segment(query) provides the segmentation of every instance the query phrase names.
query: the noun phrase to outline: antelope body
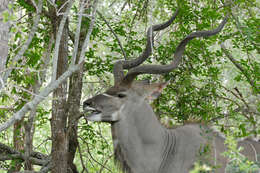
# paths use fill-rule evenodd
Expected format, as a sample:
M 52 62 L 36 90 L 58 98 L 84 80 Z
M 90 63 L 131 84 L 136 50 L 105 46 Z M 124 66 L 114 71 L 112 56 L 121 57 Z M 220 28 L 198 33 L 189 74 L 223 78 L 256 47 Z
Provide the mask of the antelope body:
M 84 102 L 84 107 L 85 111 L 92 111 L 92 114 L 88 116 L 88 120 L 94 121 L 111 122 L 114 147 L 116 158 L 121 164 L 124 170 L 128 173 L 188 173 L 193 167 L 195 161 L 203 161 L 218 168 L 217 173 L 224 173 L 227 161 L 221 154 L 225 151 L 224 140 L 222 137 L 216 136 L 211 132 L 207 132 L 209 128 L 196 124 L 187 125 L 174 129 L 168 129 L 162 126 L 156 117 L 151 107 L 146 100 L 158 95 L 164 84 L 141 85 L 133 83 L 131 87 L 127 86 L 113 87 L 103 94 L 98 95 Z M 260 144 L 254 141 L 247 140 L 239 143 L 239 145 L 244 147 L 243 153 L 253 161 L 257 161 L 257 154 L 260 154 Z
M 119 61 L 114 66 L 115 85 L 104 93 L 93 97 L 87 100 L 83 103 L 83 107 L 86 112 L 93 112 L 86 118 L 91 121 L 111 122 L 113 145 L 114 143 L 115 156 L 121 165 L 124 171 L 128 173 L 188 173 L 193 167 L 195 162 L 206 162 L 212 166 L 216 166 L 217 173 L 224 173 L 227 162 L 227 160 L 220 154 L 225 151 L 224 139 L 216 135 L 212 132 L 208 132 L 208 128 L 197 124 L 186 125 L 175 129 L 168 129 L 161 125 L 148 101 L 159 96 L 166 83 L 156 83 L 152 84 L 134 81 L 135 77 L 140 74 L 155 74 L 166 73 L 177 68 L 180 61 L 186 45 L 192 39 L 198 37 L 202 37 L 214 35 L 221 31 L 227 21 L 227 17 L 222 21 L 218 28 L 210 31 L 198 31 L 190 34 L 180 43 L 176 50 L 174 57 L 174 61 L 168 65 L 148 65 L 138 66 L 148 58 L 151 53 L 151 47 L 153 43 L 153 32 L 164 29 L 170 25 L 178 13 L 178 9 L 170 20 L 162 24 L 152 26 L 148 29 L 147 36 L 148 37 L 146 47 L 143 53 L 137 58 L 127 61 Z M 243 151 L 246 156 L 253 161 L 257 161 L 257 154 L 260 154 L 260 143 L 247 140 L 238 144 L 244 147 Z M 125 76 L 123 72 L 124 69 L 130 69 Z

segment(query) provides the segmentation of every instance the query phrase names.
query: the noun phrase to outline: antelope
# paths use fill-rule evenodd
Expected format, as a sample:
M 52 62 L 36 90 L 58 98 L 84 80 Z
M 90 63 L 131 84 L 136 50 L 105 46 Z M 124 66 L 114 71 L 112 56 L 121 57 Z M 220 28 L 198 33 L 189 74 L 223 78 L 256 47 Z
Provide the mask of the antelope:
M 228 18 L 227 15 L 216 29 L 205 31 L 199 31 L 191 33 L 182 40 L 176 49 L 172 63 L 167 65 L 142 65 L 143 62 L 151 55 L 152 51 L 154 32 L 162 30 L 169 26 L 174 20 L 179 12 L 178 8 L 171 18 L 166 22 L 159 24 L 150 26 L 147 31 L 147 40 L 146 47 L 139 57 L 128 60 L 117 61 L 114 65 L 113 73 L 115 82 L 113 87 L 110 88 L 105 92 L 87 100 L 83 104 L 84 112 L 91 112 L 86 118 L 90 121 L 111 123 L 111 128 L 115 157 L 121 166 L 122 170 L 126 173 L 188 173 L 193 167 L 195 162 L 202 161 L 206 161 L 212 164 L 217 168 L 215 172 L 224 173 L 228 161 L 220 154 L 225 151 L 224 139 L 218 135 L 214 135 L 214 133 L 207 133 L 208 127 L 197 124 L 189 124 L 173 129 L 168 129 L 161 125 L 149 103 L 150 100 L 156 99 L 167 85 L 167 82 L 163 83 L 149 83 L 142 81 L 135 81 L 136 75 L 147 74 L 160 74 L 167 73 L 177 68 L 181 61 L 184 50 L 189 41 L 198 37 L 208 37 L 219 33 L 227 22 Z M 244 146 L 243 154 L 253 161 L 257 161 L 257 154 L 260 154 L 260 143 L 253 141 L 247 140 L 239 143 L 239 146 Z M 210 157 L 204 157 L 201 153 L 205 152 L 208 147 Z M 124 76 L 124 70 L 128 71 Z

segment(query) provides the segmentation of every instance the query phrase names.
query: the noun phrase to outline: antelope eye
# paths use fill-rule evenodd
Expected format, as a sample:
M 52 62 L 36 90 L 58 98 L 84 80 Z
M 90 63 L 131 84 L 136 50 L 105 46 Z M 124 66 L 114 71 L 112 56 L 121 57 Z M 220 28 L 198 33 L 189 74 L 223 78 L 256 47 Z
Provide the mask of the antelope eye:
M 126 95 L 122 93 L 118 93 L 117 96 L 118 98 L 122 98 L 126 97 Z

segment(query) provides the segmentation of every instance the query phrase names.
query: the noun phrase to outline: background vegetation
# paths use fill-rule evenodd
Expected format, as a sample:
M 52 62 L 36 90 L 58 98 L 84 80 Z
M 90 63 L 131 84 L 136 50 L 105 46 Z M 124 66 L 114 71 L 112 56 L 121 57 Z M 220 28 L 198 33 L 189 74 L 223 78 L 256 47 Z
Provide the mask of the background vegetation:
M 260 2 L 256 0 L 184 0 L 180 1 L 164 0 L 105 0 L 101 1 L 93 0 L 81 0 L 77 1 L 67 0 L 25 0 L 9 1 L 5 0 L 0 2 L 0 55 L 0 143 L 0 172 L 13 172 L 17 171 L 46 172 L 58 173 L 63 172 L 119 172 L 113 162 L 113 151 L 109 124 L 102 123 L 94 124 L 86 121 L 82 115 L 82 101 L 104 90 L 113 84 L 112 69 L 114 62 L 121 59 L 130 59 L 139 55 L 145 47 L 146 41 L 145 33 L 149 26 L 168 20 L 179 6 L 180 11 L 174 23 L 165 30 L 156 33 L 153 53 L 146 63 L 165 64 L 171 62 L 176 48 L 182 39 L 190 33 L 199 30 L 210 30 L 217 26 L 226 14 L 230 14 L 229 21 L 218 35 L 209 38 L 193 39 L 186 48 L 183 60 L 178 69 L 168 74 L 162 75 L 144 75 L 139 79 L 148 79 L 152 81 L 165 80 L 171 82 L 160 97 L 152 104 L 158 116 L 164 124 L 170 127 L 192 122 L 208 123 L 223 133 L 229 135 L 230 152 L 235 153 L 238 149 L 231 143 L 237 138 L 252 138 L 259 141 L 260 127 L 260 45 L 259 18 Z M 250 172 L 250 163 L 246 165 L 236 172 Z M 240 159 L 234 154 L 231 160 L 235 158 Z M 252 163 L 254 169 L 258 163 Z

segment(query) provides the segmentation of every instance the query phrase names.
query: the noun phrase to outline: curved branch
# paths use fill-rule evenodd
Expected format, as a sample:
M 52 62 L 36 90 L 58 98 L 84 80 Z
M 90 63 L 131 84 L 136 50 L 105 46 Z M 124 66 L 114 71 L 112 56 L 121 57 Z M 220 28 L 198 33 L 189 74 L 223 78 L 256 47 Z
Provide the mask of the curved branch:
M 199 37 L 207 37 L 215 35 L 221 31 L 227 22 L 229 17 L 227 16 L 226 16 L 217 28 L 212 30 L 204 31 L 200 31 L 194 32 L 190 34 L 183 39 L 180 43 L 176 49 L 173 60 L 171 63 L 172 64 L 164 65 L 145 65 L 134 68 L 129 71 L 123 81 L 130 82 L 138 75 L 141 74 L 160 74 L 167 73 L 177 68 L 178 66 L 181 62 L 183 53 L 187 44 L 193 39 Z

